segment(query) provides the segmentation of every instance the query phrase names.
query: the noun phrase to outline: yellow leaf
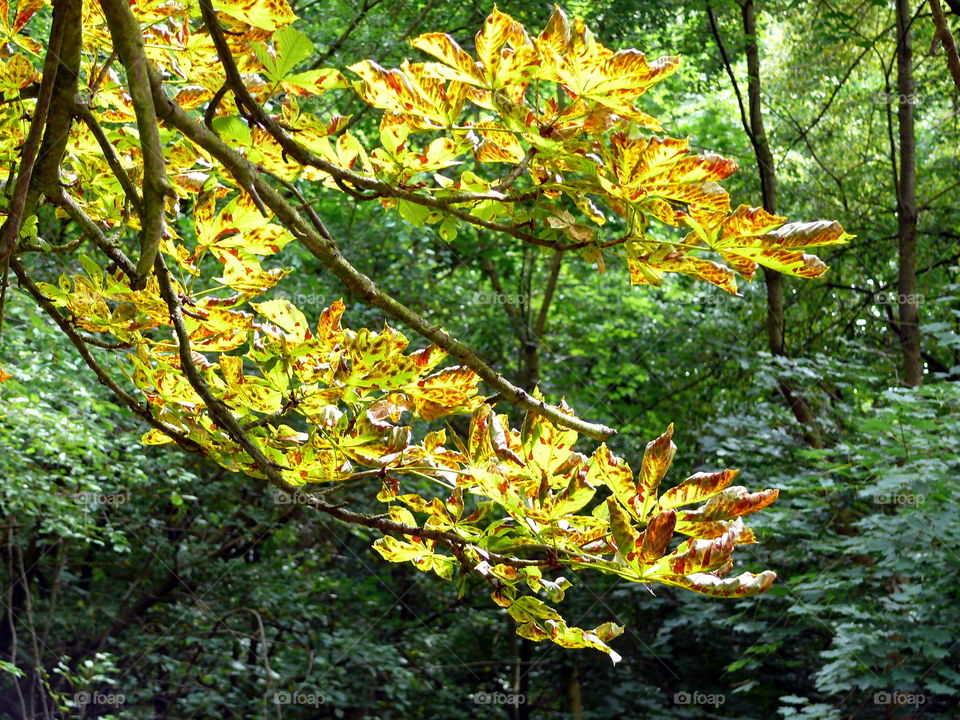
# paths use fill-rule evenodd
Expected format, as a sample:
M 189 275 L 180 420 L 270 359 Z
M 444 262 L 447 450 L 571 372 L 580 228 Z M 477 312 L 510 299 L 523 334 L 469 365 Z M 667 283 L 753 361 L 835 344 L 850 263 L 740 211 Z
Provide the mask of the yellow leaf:
M 292 23 L 297 17 L 292 11 L 286 0 L 214 0 L 214 7 L 218 12 L 228 15 L 232 20 L 264 30 L 272 32 L 285 25 Z
M 146 445 L 160 445 L 172 443 L 174 441 L 167 434 L 157 429 L 153 429 L 142 435 L 141 442 Z
M 444 33 L 427 33 L 409 41 L 413 46 L 441 60 L 444 64 L 441 71 L 446 79 L 460 81 L 472 84 L 483 84 L 483 78 L 479 71 L 475 62 L 456 42 L 452 37 Z
M 307 319 L 301 311 L 289 301 L 285 299 L 276 299 L 260 303 L 251 303 L 255 310 L 270 321 L 284 330 L 294 340 L 301 342 L 312 337 Z

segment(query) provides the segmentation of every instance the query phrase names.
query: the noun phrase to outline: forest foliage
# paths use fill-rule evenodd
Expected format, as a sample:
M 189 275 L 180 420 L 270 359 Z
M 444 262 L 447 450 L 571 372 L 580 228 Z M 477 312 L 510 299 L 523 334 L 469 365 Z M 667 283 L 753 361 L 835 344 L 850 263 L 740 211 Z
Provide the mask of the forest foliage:
M 767 686 L 748 680 L 740 690 L 755 705 L 776 702 L 783 717 L 833 717 L 830 696 L 858 691 L 956 693 L 955 649 L 932 629 L 953 613 L 950 601 L 921 605 L 940 583 L 911 583 L 916 566 L 954 566 L 948 520 L 926 533 L 932 501 L 956 509 L 943 484 L 957 458 L 934 437 L 954 433 L 952 380 L 957 350 L 950 233 L 921 270 L 947 289 L 923 334 L 933 385 L 925 390 L 891 391 L 857 313 L 840 332 L 851 341 L 825 349 L 847 311 L 801 289 L 789 312 L 805 316 L 790 332 L 807 357 L 760 353 L 742 331 L 757 323 L 744 309 L 756 271 L 822 279 L 828 265 L 806 251 L 834 252 L 840 265 L 818 285 L 876 295 L 894 286 L 859 268 L 890 265 L 858 209 L 872 205 L 870 184 L 853 200 L 845 188 L 863 164 L 832 170 L 811 148 L 812 125 L 784 155 L 787 209 L 838 218 L 868 240 L 861 242 L 833 220 L 799 222 L 729 199 L 738 162 L 698 148 L 712 142 L 741 155 L 717 104 L 666 89 L 681 60 L 602 46 L 583 20 L 554 7 L 536 36 L 502 9 L 477 19 L 477 34 L 412 33 L 407 59 L 351 59 L 338 71 L 310 26 L 284 3 L 58 3 L 7 7 L 0 153 L 11 170 L 4 197 L 3 258 L 20 288 L 5 291 L 3 444 L 12 449 L 3 496 L 7 533 L 10 606 L 23 608 L 38 591 L 27 578 L 48 544 L 62 554 L 55 583 L 63 583 L 69 537 L 89 547 L 76 588 L 85 591 L 108 578 L 89 571 L 94 553 L 156 556 L 122 519 L 139 488 L 160 494 L 137 512 L 137 528 L 157 502 L 178 545 L 203 517 L 191 553 L 215 563 L 242 556 L 249 528 L 277 538 L 260 566 L 280 578 L 286 555 L 336 574 L 318 549 L 282 549 L 304 528 L 323 548 L 338 531 L 310 513 L 352 524 L 351 558 L 370 546 L 383 558 L 457 583 L 457 605 L 488 593 L 524 638 L 630 657 L 610 646 L 627 626 L 669 619 L 659 637 L 629 643 L 642 656 L 687 622 L 700 625 L 673 659 L 731 653 L 726 673 L 768 670 Z M 137 582 L 115 603 L 119 626 L 80 629 L 62 652 L 18 662 L 16 617 L 3 626 L 19 705 L 68 712 L 79 688 L 107 688 L 126 676 L 103 650 L 156 604 L 129 602 Z M 298 590 L 248 605 L 260 624 L 247 664 L 258 669 L 236 697 L 267 697 L 282 679 L 271 667 L 264 611 L 304 636 L 286 656 L 289 677 L 301 677 L 303 655 L 338 635 L 287 616 Z M 770 591 L 769 604 L 709 607 L 618 591 L 616 581 L 674 586 L 723 599 Z M 773 394 L 800 387 L 829 445 L 811 449 Z M 182 687 L 163 681 L 136 701 L 160 707 L 187 697 L 201 717 L 225 702 Z M 910 608 L 912 626 L 932 628 L 915 651 L 902 627 L 903 651 L 889 649 L 873 626 L 897 622 L 898 608 Z M 191 598 L 204 584 L 202 562 L 188 585 L 174 568 L 144 598 L 163 598 L 182 582 Z M 699 448 L 680 455 L 690 476 L 672 474 L 674 418 Z M 802 638 L 823 662 L 805 670 L 776 653 Z M 62 400 L 43 385 L 90 372 L 114 397 L 66 383 Z M 416 680 L 398 671 L 386 695 L 413 710 Z M 935 174 L 925 208 L 949 218 L 950 187 Z M 742 520 L 786 492 L 791 502 L 753 531 Z M 368 693 L 341 677 L 331 713 Z M 490 282 L 492 302 L 463 302 L 462 283 Z M 633 348 L 650 343 L 671 367 L 637 365 Z M 745 552 L 751 566 L 787 571 L 789 585 L 778 589 L 773 571 L 733 573 Z M 702 634 L 710 623 L 728 623 L 734 652 Z M 579 628 L 593 598 L 616 619 Z M 412 660 L 388 639 L 369 648 L 403 666 Z M 446 617 L 439 587 L 423 602 L 433 620 Z M 828 131 L 821 143 L 844 165 L 843 139 Z M 56 349 L 53 365 L 34 365 L 35 343 Z M 580 693 L 576 660 L 564 680 L 571 704 Z M 577 417 L 561 396 L 600 415 L 597 422 Z M 931 163 L 955 168 L 955 157 L 930 147 Z M 724 464 L 746 467 L 742 482 L 771 488 L 751 493 Z M 663 344 L 657 325 L 695 339 Z M 459 618 L 464 632 L 484 617 L 480 607 Z M 411 351 L 401 324 L 430 344 Z M 345 293 L 360 329 L 343 327 Z M 674 122 L 708 143 L 671 137 Z M 130 415 L 152 426 L 137 442 Z M 341 46 L 377 3 L 367 1 Z M 208 496 L 195 477 L 211 477 L 219 490 Z M 118 466 L 132 474 L 106 494 Z M 503 341 L 520 340 L 517 367 Z M 889 305 L 871 316 L 896 326 Z M 424 622 L 434 653 L 447 649 Z M 815 188 L 837 184 L 839 202 Z M 869 146 L 873 125 L 852 135 Z M 682 52 L 690 39 L 679 30 L 672 39 Z M 190 454 L 154 454 L 172 443 Z M 229 678 L 208 676 L 201 684 L 220 687 Z M 326 678 L 343 659 L 332 649 Z M 63 425 L 64 406 L 83 418 Z M 134 434 L 110 437 L 115 422 Z M 777 696 L 777 673 L 792 676 Z M 774 114 L 804 111 L 784 102 Z M 595 711 L 621 701 L 614 692 Z

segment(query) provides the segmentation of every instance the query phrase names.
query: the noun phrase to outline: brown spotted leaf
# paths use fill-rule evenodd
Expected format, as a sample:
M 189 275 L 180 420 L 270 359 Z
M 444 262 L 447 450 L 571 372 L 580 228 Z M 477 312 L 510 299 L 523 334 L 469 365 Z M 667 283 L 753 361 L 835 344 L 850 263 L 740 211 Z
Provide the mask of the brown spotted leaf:
M 637 548 L 640 539 L 638 534 L 630 522 L 630 517 L 612 497 L 607 499 L 607 505 L 613 537 L 617 547 L 618 553 L 626 562 L 636 569 L 638 565 L 637 560 Z
M 729 268 L 716 262 L 691 256 L 680 251 L 674 250 L 661 257 L 654 253 L 636 254 L 628 254 L 628 265 L 632 284 L 648 284 L 660 287 L 664 272 L 682 273 L 709 282 L 732 294 L 738 292 L 734 272 Z
M 484 85 L 484 79 L 474 60 L 460 46 L 451 36 L 445 33 L 427 33 L 411 40 L 411 45 L 439 59 L 443 63 L 434 69 L 447 79 L 478 85 Z
M 712 539 L 692 539 L 684 541 L 674 552 L 659 559 L 652 569 L 651 575 L 667 575 L 680 576 L 701 572 L 709 572 L 724 565 L 729 560 L 743 527 L 741 520 L 731 524 L 723 535 Z
M 714 574 L 704 573 L 696 573 L 686 576 L 679 576 L 660 579 L 664 583 L 684 588 L 691 591 L 717 598 L 740 598 L 753 596 L 768 591 L 776 579 L 776 573 L 767 570 L 757 574 L 746 572 L 733 578 L 721 578 Z
M 634 505 L 636 514 L 639 520 L 644 521 L 656 505 L 657 493 L 659 486 L 671 464 L 677 449 L 672 440 L 673 428 L 672 423 L 663 434 L 655 440 L 648 443 L 645 449 L 642 465 L 637 480 L 637 499 Z
M 710 239 L 710 244 L 743 275 L 749 279 L 753 274 L 758 264 L 789 275 L 808 278 L 818 278 L 826 272 L 827 267 L 818 257 L 802 252 L 804 248 L 833 245 L 846 243 L 852 236 L 843 231 L 839 223 L 826 221 L 804 223 L 798 222 L 783 224 L 785 218 L 774 216 L 762 209 L 739 206 L 722 225 L 715 236 Z
M 727 520 L 756 512 L 773 503 L 778 497 L 779 491 L 775 489 L 770 489 L 754 493 L 749 492 L 745 487 L 739 486 L 727 487 L 722 493 L 710 499 L 702 508 L 684 513 L 683 520 L 688 521 L 706 521 Z
M 662 557 L 673 535 L 677 519 L 676 513 L 672 510 L 666 510 L 655 515 L 648 524 L 643 534 L 639 552 L 639 562 L 646 565 L 654 563 Z
M 703 501 L 719 493 L 729 486 L 739 471 L 730 469 L 712 473 L 696 473 L 661 495 L 659 502 L 661 509 L 668 509 Z
M 630 509 L 632 514 L 636 515 L 634 505 L 637 494 L 637 486 L 633 479 L 633 475 L 629 466 L 622 460 L 613 455 L 607 446 L 602 443 L 594 452 L 591 458 L 586 478 L 588 483 L 595 486 L 605 485 L 623 506 Z
M 425 420 L 433 420 L 452 413 L 472 411 L 483 399 L 477 395 L 478 376 L 467 367 L 455 366 L 426 377 L 413 384 L 402 387 L 399 392 L 409 398 L 416 413 Z

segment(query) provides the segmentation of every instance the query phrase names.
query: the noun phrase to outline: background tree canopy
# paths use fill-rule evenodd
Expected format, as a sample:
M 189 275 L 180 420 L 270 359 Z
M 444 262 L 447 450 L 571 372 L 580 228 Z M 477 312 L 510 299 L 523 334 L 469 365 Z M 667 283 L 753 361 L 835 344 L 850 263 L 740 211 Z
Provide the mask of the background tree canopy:
M 0 343 L 1 718 L 483 718 L 955 718 L 960 698 L 960 527 L 955 479 L 960 468 L 960 210 L 957 206 L 960 78 L 949 2 L 579 2 L 560 12 L 547 3 L 313 2 L 0 2 L 0 152 L 4 161 L 0 258 L 5 274 Z

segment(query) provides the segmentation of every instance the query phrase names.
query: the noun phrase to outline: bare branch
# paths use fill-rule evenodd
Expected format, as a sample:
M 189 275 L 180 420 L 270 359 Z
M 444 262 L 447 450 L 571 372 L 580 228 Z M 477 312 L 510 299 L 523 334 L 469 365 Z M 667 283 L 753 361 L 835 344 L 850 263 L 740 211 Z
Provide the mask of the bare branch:
M 543 299 L 540 306 L 536 322 L 534 328 L 535 337 L 539 340 L 544 334 L 550 307 L 556 287 L 563 259 L 562 253 L 555 253 L 550 262 L 548 279 Z
M 715 14 L 709 0 L 706 1 L 705 6 L 712 34 L 717 45 L 726 72 L 730 80 L 737 99 L 742 125 L 752 145 L 755 144 L 742 95 L 727 52 L 717 25 Z
M 204 113 L 204 123 L 209 129 L 213 130 L 213 121 L 224 97 L 230 88 L 228 83 L 224 82 L 211 99 Z
M 488 277 L 495 292 L 500 296 L 498 299 L 503 308 L 510 320 L 514 322 L 518 327 L 523 327 L 523 321 L 518 310 L 510 299 L 502 283 L 498 272 L 491 259 L 484 254 L 481 258 L 481 267 Z
M 318 69 L 335 53 L 342 47 L 349 37 L 370 11 L 384 0 L 364 0 L 359 11 L 352 19 L 348 25 L 338 38 L 317 58 L 311 66 L 311 69 Z

